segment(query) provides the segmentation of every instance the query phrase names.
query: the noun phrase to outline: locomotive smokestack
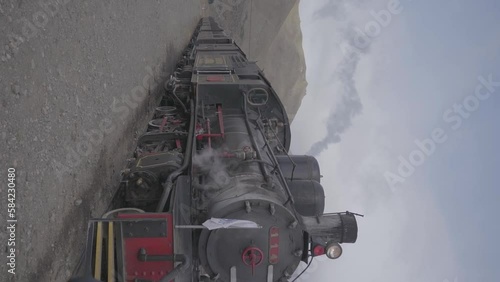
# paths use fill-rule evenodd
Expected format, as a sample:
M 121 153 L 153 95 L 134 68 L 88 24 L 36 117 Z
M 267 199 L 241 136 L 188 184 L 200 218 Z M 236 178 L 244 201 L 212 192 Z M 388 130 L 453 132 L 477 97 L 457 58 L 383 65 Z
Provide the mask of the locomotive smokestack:
M 347 212 L 345 213 L 326 214 L 316 217 L 303 217 L 303 220 L 306 230 L 312 238 L 320 239 L 325 242 L 348 243 L 355 243 L 357 238 L 358 228 L 356 219 L 354 214 Z

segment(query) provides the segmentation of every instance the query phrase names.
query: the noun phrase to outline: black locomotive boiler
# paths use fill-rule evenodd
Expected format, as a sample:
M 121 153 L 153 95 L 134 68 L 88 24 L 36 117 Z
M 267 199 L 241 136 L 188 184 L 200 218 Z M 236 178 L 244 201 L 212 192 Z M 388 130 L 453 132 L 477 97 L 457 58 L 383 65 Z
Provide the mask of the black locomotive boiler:
M 179 282 L 217 281 L 221 282 L 278 281 L 289 281 L 301 261 L 306 263 L 316 256 L 326 255 L 335 260 L 342 252 L 341 243 L 355 243 L 357 236 L 357 225 L 355 215 L 349 212 L 324 214 L 325 196 L 320 181 L 319 165 L 314 157 L 288 154 L 291 136 L 289 122 L 284 107 L 263 73 L 222 30 L 212 18 L 202 18 L 173 75 L 165 86 L 165 92 L 145 133 L 139 137 L 133 157 L 124 171 L 111 211 L 89 223 L 86 248 L 81 265 L 81 276 L 90 281 Z

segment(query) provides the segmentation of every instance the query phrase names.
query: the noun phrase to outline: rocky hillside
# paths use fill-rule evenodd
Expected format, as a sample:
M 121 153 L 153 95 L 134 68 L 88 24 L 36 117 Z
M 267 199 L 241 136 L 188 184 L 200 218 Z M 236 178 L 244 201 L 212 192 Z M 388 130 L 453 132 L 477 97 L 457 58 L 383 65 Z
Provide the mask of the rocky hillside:
M 250 60 L 256 60 L 265 73 L 285 105 L 290 121 L 294 117 L 306 92 L 307 82 L 305 76 L 306 67 L 302 45 L 302 35 L 300 27 L 299 9 L 299 0 L 278 0 L 274 1 L 260 0 L 243 1 L 215 0 L 213 4 L 209 5 L 209 12 L 234 39 L 247 55 Z
M 16 246 L 15 275 L 7 272 L 7 256 L 13 252 L 7 249 L 8 232 L 0 232 L 1 250 L 0 281 L 46 281 L 59 282 L 68 281 L 84 246 L 88 217 L 99 217 L 105 210 L 119 182 L 119 175 L 134 147 L 134 138 L 144 128 L 157 102 L 155 91 L 161 91 L 163 81 L 173 69 L 177 60 L 188 42 L 201 16 L 201 0 L 139 1 L 28 1 L 0 0 L 0 121 L 0 168 L 5 178 L 8 167 L 16 168 Z M 5 197 L 2 201 L 0 215 L 3 220 L 7 218 L 7 186 L 0 185 L 0 194 Z M 117 112 L 118 107 L 125 111 Z

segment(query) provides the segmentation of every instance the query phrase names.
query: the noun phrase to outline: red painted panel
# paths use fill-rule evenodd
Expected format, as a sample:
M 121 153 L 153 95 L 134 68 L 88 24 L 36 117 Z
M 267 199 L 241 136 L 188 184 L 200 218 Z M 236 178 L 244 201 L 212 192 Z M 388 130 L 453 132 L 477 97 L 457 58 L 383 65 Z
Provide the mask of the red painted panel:
M 272 264 L 277 264 L 279 261 L 279 228 L 277 227 L 272 227 L 270 228 L 269 247 L 269 263 Z
M 138 259 L 138 253 L 141 248 L 145 248 L 149 256 L 150 255 L 169 255 L 173 254 L 173 220 L 171 214 L 161 213 L 140 213 L 138 214 L 122 214 L 118 215 L 118 218 L 127 219 L 153 219 L 164 218 L 167 223 L 167 237 L 136 238 L 124 238 L 124 247 L 125 267 L 127 276 L 126 279 L 127 282 L 132 282 L 136 279 L 145 279 L 153 281 L 158 281 L 175 267 L 173 261 L 147 262 L 143 262 Z
M 208 76 L 206 77 L 206 81 L 211 82 L 220 82 L 225 81 L 225 80 L 224 76 L 220 75 L 211 75 L 213 76 Z

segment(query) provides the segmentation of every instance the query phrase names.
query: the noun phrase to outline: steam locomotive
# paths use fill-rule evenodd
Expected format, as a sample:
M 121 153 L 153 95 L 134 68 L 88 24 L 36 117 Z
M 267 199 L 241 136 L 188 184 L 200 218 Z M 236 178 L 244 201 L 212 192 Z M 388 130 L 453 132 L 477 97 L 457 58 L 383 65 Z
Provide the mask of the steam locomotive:
M 357 238 L 357 224 L 355 214 L 347 213 L 324 214 L 325 199 L 318 162 L 310 156 L 288 154 L 290 143 L 290 126 L 284 107 L 263 73 L 224 32 L 212 18 L 203 18 L 199 23 L 173 74 L 165 85 L 165 91 L 145 134 L 139 137 L 135 151 L 122 175 L 122 180 L 113 201 L 113 208 L 101 218 L 91 220 L 88 226 L 87 242 L 81 265 L 80 281 L 169 282 L 201 281 L 238 282 L 261 281 L 266 282 L 289 281 L 301 262 L 310 262 L 312 257 L 325 255 L 334 260 L 342 254 L 341 243 L 354 243 Z

